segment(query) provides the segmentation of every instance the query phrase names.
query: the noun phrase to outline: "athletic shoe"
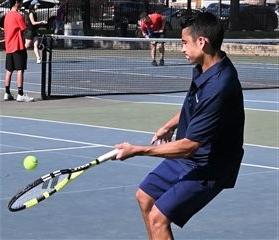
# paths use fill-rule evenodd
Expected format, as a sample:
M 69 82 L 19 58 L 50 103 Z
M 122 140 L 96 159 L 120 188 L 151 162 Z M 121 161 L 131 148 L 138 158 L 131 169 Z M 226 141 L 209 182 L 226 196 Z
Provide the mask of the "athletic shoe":
M 14 100 L 14 96 L 13 98 L 12 94 L 5 93 L 4 96 L 4 101 L 10 101 Z
M 157 66 L 158 65 L 156 61 L 157 60 L 153 60 L 151 64 L 154 66 Z
M 37 64 L 41 64 L 41 58 L 37 58 Z
M 33 97 L 29 97 L 26 93 L 25 95 L 17 95 L 17 97 L 16 101 L 19 102 L 30 102 L 34 101 L 34 98 Z
M 164 66 L 164 60 L 162 58 L 159 63 L 160 66 Z

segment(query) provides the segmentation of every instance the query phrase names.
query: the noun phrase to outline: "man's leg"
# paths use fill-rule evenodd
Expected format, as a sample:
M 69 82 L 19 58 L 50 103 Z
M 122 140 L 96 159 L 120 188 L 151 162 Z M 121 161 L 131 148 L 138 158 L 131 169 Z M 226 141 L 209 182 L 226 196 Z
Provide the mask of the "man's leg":
M 7 70 L 6 69 L 4 84 L 6 90 L 10 88 L 11 79 L 12 75 L 12 72 Z
M 23 94 L 23 88 L 24 74 L 24 70 L 17 70 L 16 79 L 18 91 L 18 94 L 22 96 Z
M 140 189 L 138 189 L 136 193 L 136 198 L 139 204 L 141 212 L 146 228 L 148 236 L 149 239 L 151 240 L 152 238 L 150 227 L 149 216 L 150 213 L 155 201 L 153 201 L 155 200 L 143 191 Z
M 165 53 L 164 43 L 161 43 L 159 48 L 160 56 L 160 60 L 159 65 L 162 66 L 164 65 L 164 51 Z
M 156 53 L 157 43 L 151 43 L 150 47 L 151 49 L 151 55 L 152 61 L 152 65 L 157 66 L 156 57 Z
M 154 204 L 153 206 L 150 213 L 149 214 L 149 223 L 151 235 L 153 240 L 172 240 L 174 239 L 173 236 L 171 229 L 171 224 L 167 217 L 161 213 L 161 212 Z

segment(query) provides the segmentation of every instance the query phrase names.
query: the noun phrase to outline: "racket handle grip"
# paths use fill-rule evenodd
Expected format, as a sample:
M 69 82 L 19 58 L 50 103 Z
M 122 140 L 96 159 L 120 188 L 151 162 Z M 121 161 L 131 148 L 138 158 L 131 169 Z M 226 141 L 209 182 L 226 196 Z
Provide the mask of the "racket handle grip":
M 113 158 L 117 155 L 118 151 L 118 149 L 115 149 L 111 151 L 106 153 L 107 154 L 101 155 L 103 156 L 98 157 L 98 161 L 101 162 L 109 160 Z

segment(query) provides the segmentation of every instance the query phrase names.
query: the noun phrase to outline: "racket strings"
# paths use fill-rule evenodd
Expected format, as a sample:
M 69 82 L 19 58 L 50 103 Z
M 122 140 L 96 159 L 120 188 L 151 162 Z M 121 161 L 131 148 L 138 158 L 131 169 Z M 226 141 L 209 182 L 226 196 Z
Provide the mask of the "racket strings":
M 36 185 L 35 185 L 31 188 L 22 194 L 17 195 L 16 200 L 15 198 L 10 207 L 10 208 L 15 210 L 33 206 L 34 205 L 43 200 L 47 198 L 54 193 L 62 188 L 67 183 L 69 178 L 69 174 L 63 174 L 51 178 Z

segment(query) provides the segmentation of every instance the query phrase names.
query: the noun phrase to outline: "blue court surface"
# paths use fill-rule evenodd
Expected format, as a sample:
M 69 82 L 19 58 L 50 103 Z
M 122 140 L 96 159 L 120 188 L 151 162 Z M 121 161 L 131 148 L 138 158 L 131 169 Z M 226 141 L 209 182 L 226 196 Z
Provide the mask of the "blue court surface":
M 37 96 L 37 101 L 33 103 L 1 102 L 1 123 L 0 200 L 1 222 L 0 239 L 6 240 L 19 239 L 51 239 L 55 240 L 68 239 L 121 240 L 148 239 L 135 198 L 135 193 L 140 182 L 161 160 L 161 158 L 137 157 L 124 161 L 110 161 L 89 170 L 53 197 L 32 208 L 16 213 L 10 212 L 7 207 L 9 200 L 18 190 L 39 177 L 55 170 L 77 166 L 87 163 L 97 156 L 111 150 L 115 144 L 126 141 L 135 144 L 149 144 L 155 130 L 180 109 L 185 93 L 176 94 L 136 95 L 93 97 L 39 101 L 39 82 L 35 81 L 40 70 L 36 64 L 25 76 L 32 76 L 31 83 L 26 77 L 26 89 Z M 245 154 L 236 185 L 234 189 L 225 190 L 215 199 L 197 214 L 181 229 L 173 225 L 174 239 L 249 240 L 271 240 L 279 239 L 279 156 L 278 147 L 279 93 L 278 89 L 244 91 L 246 114 L 245 139 Z M 22 167 L 22 160 L 26 155 L 36 155 L 39 160 L 38 169 L 29 172 Z

